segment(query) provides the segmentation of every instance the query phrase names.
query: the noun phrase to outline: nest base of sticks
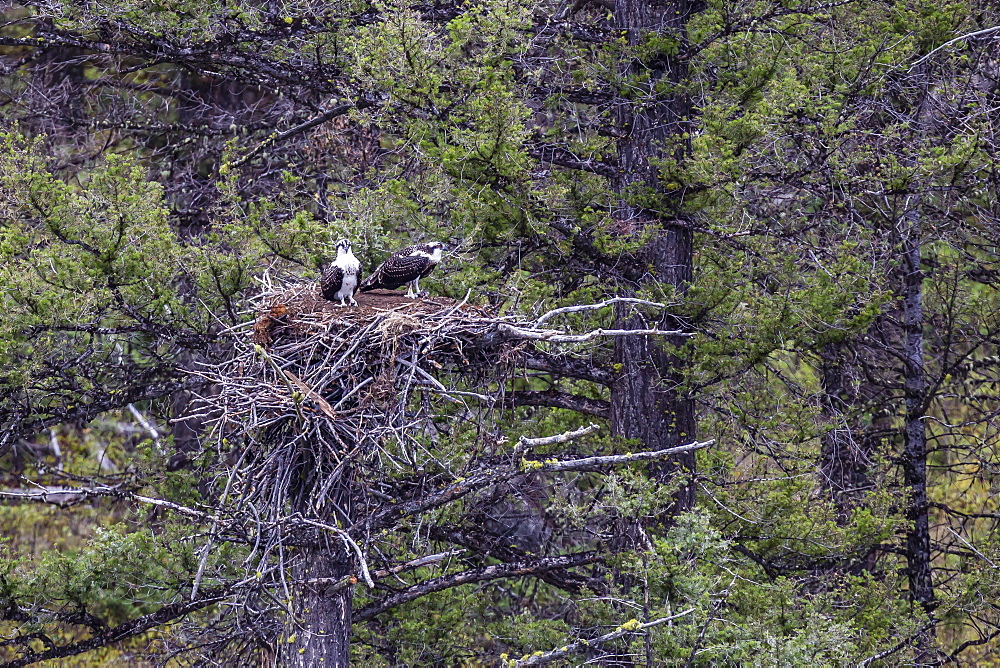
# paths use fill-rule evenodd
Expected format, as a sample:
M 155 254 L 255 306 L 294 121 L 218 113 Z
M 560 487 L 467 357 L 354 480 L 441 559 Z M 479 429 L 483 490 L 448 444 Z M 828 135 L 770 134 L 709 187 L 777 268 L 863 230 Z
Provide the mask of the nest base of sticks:
M 438 315 L 443 311 L 461 309 L 464 313 L 489 317 L 488 311 L 445 297 L 431 297 L 411 298 L 400 292 L 385 290 L 375 290 L 368 292 L 358 292 L 355 296 L 358 305 L 344 305 L 324 299 L 316 285 L 299 285 L 270 296 L 265 302 L 262 310 L 254 326 L 253 342 L 265 346 L 271 344 L 273 339 L 289 333 L 315 329 L 314 325 L 331 320 L 346 323 L 380 320 L 392 314 L 421 316 Z
M 300 505 L 291 498 L 306 494 L 312 514 L 322 517 L 336 506 L 341 517 L 352 517 L 346 490 L 351 487 L 334 480 L 369 467 L 376 469 L 400 457 L 400 447 L 415 447 L 416 433 L 434 432 L 433 420 L 463 412 L 466 420 L 477 420 L 472 414 L 491 413 L 501 405 L 504 381 L 521 362 L 526 340 L 496 336 L 505 321 L 486 308 L 443 297 L 408 298 L 400 292 L 380 290 L 355 295 L 360 306 L 341 306 L 322 297 L 316 284 L 294 284 L 267 291 L 259 297 L 257 318 L 248 337 L 245 330 L 232 331 L 233 356 L 228 362 L 206 368 L 201 375 L 218 389 L 218 395 L 205 399 L 215 412 L 216 434 L 231 443 L 244 442 L 245 488 L 251 495 L 271 494 L 265 506 L 281 513 Z M 310 482 L 287 471 L 308 462 Z

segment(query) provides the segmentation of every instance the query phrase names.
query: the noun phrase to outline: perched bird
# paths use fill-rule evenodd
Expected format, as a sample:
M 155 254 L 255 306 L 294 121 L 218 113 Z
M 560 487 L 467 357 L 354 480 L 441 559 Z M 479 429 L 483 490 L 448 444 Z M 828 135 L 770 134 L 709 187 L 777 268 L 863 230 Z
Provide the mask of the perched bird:
M 419 296 L 419 278 L 427 276 L 440 261 L 444 244 L 436 241 L 408 246 L 392 254 L 366 279 L 361 283 L 360 290 L 367 291 L 379 288 L 394 289 L 408 283 L 407 297 L 413 298 Z
M 351 244 L 348 240 L 342 239 L 337 244 L 337 256 L 334 262 L 325 269 L 320 280 L 322 294 L 325 299 L 332 301 L 339 300 L 342 307 L 348 304 L 358 306 L 353 296 L 358 289 L 361 278 L 361 265 L 358 259 L 353 255 Z

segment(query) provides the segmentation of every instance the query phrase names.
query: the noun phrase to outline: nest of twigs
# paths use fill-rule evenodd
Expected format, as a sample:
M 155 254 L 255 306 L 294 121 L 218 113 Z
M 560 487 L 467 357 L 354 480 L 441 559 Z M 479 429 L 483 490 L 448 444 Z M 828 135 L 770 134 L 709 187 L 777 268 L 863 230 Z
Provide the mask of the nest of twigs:
M 330 420 L 341 421 L 360 411 L 380 415 L 394 396 L 406 396 L 408 390 L 428 387 L 445 391 L 437 376 L 456 372 L 467 377 L 493 376 L 516 359 L 519 341 L 500 341 L 496 335 L 499 325 L 506 322 L 487 309 L 443 297 L 410 299 L 397 292 L 383 290 L 357 294 L 358 306 L 345 307 L 322 298 L 316 285 L 297 285 L 262 296 L 260 310 L 250 338 L 252 346 L 243 346 L 240 368 L 250 371 L 264 384 L 257 386 L 254 399 L 258 409 L 265 406 L 278 419 L 307 412 L 321 414 Z M 235 396 L 243 405 L 247 396 Z
M 233 355 L 226 363 L 205 368 L 200 374 L 216 388 L 219 394 L 206 400 L 215 408 L 216 433 L 229 443 L 244 443 L 240 464 L 243 493 L 272 495 L 265 507 L 293 509 L 307 505 L 311 512 L 336 509 L 350 516 L 349 501 L 338 482 L 359 463 L 380 455 L 398 458 L 398 448 L 385 448 L 405 441 L 436 417 L 438 407 L 470 413 L 468 401 L 490 411 L 502 396 L 482 389 L 502 387 L 501 379 L 519 364 L 524 340 L 497 335 L 500 327 L 511 322 L 484 308 L 442 297 L 412 299 L 387 290 L 358 294 L 359 307 L 344 307 L 323 299 L 315 285 L 296 284 L 268 291 L 259 297 L 257 317 L 249 334 L 245 328 L 232 331 Z
M 253 320 L 228 331 L 232 355 L 223 363 L 203 366 L 197 373 L 206 381 L 201 417 L 213 426 L 217 451 L 228 463 L 219 470 L 209 536 L 249 545 L 244 567 L 251 583 L 244 594 L 246 605 L 234 606 L 249 615 L 248 627 L 263 628 L 275 596 L 260 593 L 281 586 L 291 602 L 290 583 L 314 582 L 308 566 L 319 554 L 342 565 L 356 562 L 367 579 L 366 551 L 378 561 L 379 545 L 396 524 L 395 512 L 409 519 L 434 511 L 467 493 L 470 474 L 481 490 L 518 474 L 519 449 L 554 443 L 594 431 L 594 426 L 549 438 L 519 440 L 514 449 L 504 450 L 516 394 L 505 394 L 512 378 L 558 354 L 572 355 L 574 345 L 617 336 L 678 334 L 654 329 L 619 330 L 597 329 L 578 334 L 542 326 L 553 319 L 615 305 L 664 307 L 641 299 L 615 297 L 600 303 L 562 306 L 532 319 L 502 316 L 485 308 L 441 297 L 414 300 L 386 291 L 358 295 L 358 307 L 343 307 L 322 299 L 316 286 L 297 283 L 269 289 L 258 297 Z M 201 554 L 200 575 L 210 553 L 210 541 Z M 585 458 L 583 466 L 592 467 L 596 458 Z M 350 576 L 335 585 L 349 587 Z M 320 577 L 342 578 L 341 572 Z
M 231 330 L 233 356 L 223 364 L 207 366 L 199 373 L 217 391 L 213 396 L 203 398 L 210 411 L 221 449 L 243 446 L 229 455 L 235 465 L 227 485 L 244 503 L 279 513 L 337 514 L 346 521 L 354 516 L 359 488 L 371 493 L 372 485 L 348 485 L 362 463 L 372 464 L 368 483 L 380 477 L 384 469 L 404 469 L 415 461 L 413 453 L 436 438 L 443 424 L 459 421 L 472 426 L 479 438 L 488 439 L 504 406 L 506 382 L 525 365 L 526 351 L 539 344 L 574 344 L 611 336 L 676 334 L 655 329 L 593 330 L 579 335 L 542 327 L 542 323 L 562 314 L 600 309 L 616 303 L 664 306 L 634 298 L 614 298 L 601 303 L 557 308 L 530 322 L 498 315 L 488 309 L 441 297 L 410 299 L 389 290 L 358 294 L 359 307 L 344 307 L 321 298 L 316 285 L 294 284 L 267 290 L 258 298 L 256 319 L 246 327 Z

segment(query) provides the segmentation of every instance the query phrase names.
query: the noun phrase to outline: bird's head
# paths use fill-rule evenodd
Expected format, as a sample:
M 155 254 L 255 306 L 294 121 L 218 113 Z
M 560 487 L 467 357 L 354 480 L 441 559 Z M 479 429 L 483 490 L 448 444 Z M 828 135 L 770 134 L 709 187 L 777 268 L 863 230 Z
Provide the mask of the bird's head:
M 429 258 L 431 262 L 436 263 L 441 262 L 442 252 L 444 248 L 442 243 L 437 241 L 433 241 L 426 244 L 426 247 L 430 252 Z
M 337 242 L 337 247 L 338 255 L 350 253 L 352 251 L 352 247 L 350 241 L 346 239 L 342 239 Z

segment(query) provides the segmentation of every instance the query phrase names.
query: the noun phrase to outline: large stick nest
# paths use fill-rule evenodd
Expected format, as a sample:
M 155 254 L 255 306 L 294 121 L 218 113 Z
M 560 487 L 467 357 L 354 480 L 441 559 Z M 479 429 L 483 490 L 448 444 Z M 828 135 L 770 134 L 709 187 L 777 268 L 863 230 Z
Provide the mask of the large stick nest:
M 342 307 L 321 297 L 315 285 L 296 284 L 267 291 L 258 298 L 258 316 L 249 335 L 244 328 L 233 331 L 233 357 L 224 364 L 205 368 L 201 373 L 219 392 L 206 401 L 215 409 L 216 433 L 230 442 L 242 441 L 246 447 L 240 464 L 243 494 L 267 495 L 265 508 L 300 508 L 304 501 L 313 513 L 332 503 L 347 518 L 354 503 L 343 496 L 344 487 L 333 483 L 353 467 L 347 463 L 369 460 L 373 455 L 396 459 L 415 436 L 434 431 L 433 419 L 444 409 L 450 416 L 476 420 L 502 402 L 503 380 L 520 362 L 525 340 L 497 335 L 500 327 L 514 323 L 483 308 L 441 297 L 412 300 L 391 291 L 358 294 L 359 307 Z
M 244 562 L 261 587 L 285 586 L 286 559 L 304 559 L 309 550 L 285 550 L 290 546 L 334 547 L 342 540 L 344 564 L 356 559 L 366 574 L 365 554 L 390 541 L 397 509 L 404 524 L 461 498 L 467 504 L 473 480 L 480 503 L 492 503 L 488 516 L 507 532 L 516 505 L 505 482 L 520 474 L 520 448 L 566 441 L 566 436 L 518 441 L 516 448 L 504 449 L 512 408 L 504 389 L 529 364 L 528 357 L 555 344 L 563 355 L 570 353 L 564 346 L 621 336 L 679 334 L 652 329 L 621 330 L 597 329 L 578 334 L 541 327 L 553 318 L 620 305 L 663 307 L 637 298 L 612 298 L 601 303 L 559 307 L 532 320 L 501 316 L 488 309 L 445 298 L 408 299 L 397 293 L 377 292 L 359 295 L 359 307 L 341 307 L 321 298 L 315 285 L 293 284 L 266 290 L 257 300 L 254 321 L 228 331 L 233 353 L 225 363 L 205 366 L 198 372 L 214 391 L 202 397 L 221 455 L 228 457 L 210 532 L 213 541 L 221 537 L 253 547 Z M 261 609 L 249 591 L 245 611 Z M 601 457 L 578 460 L 586 467 L 605 462 Z M 591 433 L 593 426 L 568 435 Z
M 556 343 L 565 356 L 565 346 L 618 336 L 687 336 L 684 332 L 655 329 L 596 329 L 578 335 L 541 326 L 555 317 L 615 307 L 662 309 L 666 305 L 630 297 L 616 297 L 597 303 L 557 308 L 531 321 L 496 314 L 488 309 L 441 297 L 413 300 L 394 292 L 380 291 L 358 295 L 358 307 L 343 307 L 321 298 L 316 285 L 293 284 L 266 290 L 258 299 L 252 333 L 241 327 L 230 331 L 234 355 L 224 364 L 207 366 L 200 373 L 218 393 L 205 399 L 220 445 L 243 443 L 229 482 L 248 504 L 257 503 L 274 513 L 307 511 L 322 514 L 334 510 L 349 524 L 362 487 L 367 494 L 388 469 L 413 470 L 417 459 L 428 459 L 443 471 L 455 467 L 427 450 L 444 433 L 450 442 L 452 425 L 472 429 L 463 442 L 477 450 L 505 431 L 499 420 L 505 406 L 505 390 L 516 371 L 525 368 L 527 352 Z M 336 484 L 359 470 L 354 464 L 370 462 L 376 457 L 383 466 L 371 467 L 363 485 Z

